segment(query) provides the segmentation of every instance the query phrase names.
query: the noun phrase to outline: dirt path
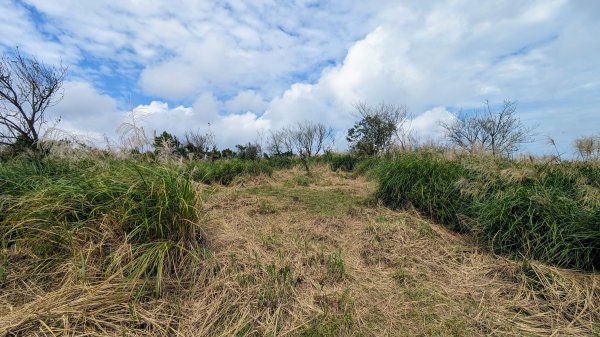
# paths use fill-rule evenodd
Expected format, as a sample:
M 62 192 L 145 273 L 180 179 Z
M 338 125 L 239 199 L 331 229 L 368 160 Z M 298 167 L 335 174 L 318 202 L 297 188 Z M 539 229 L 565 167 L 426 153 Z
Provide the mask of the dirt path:
M 599 313 L 585 304 L 598 299 L 598 278 L 557 269 L 534 263 L 520 263 L 490 255 L 468 239 L 449 232 L 412 212 L 398 212 L 379 206 L 373 196 L 376 186 L 363 177 L 344 173 L 333 173 L 322 166 L 309 176 L 298 170 L 275 172 L 273 177 L 239 181 L 231 187 L 201 187 L 206 209 L 204 231 L 208 252 L 202 280 L 182 302 L 182 312 L 187 313 L 179 329 L 187 336 L 286 336 L 416 336 L 529 335 L 590 335 L 597 331 Z

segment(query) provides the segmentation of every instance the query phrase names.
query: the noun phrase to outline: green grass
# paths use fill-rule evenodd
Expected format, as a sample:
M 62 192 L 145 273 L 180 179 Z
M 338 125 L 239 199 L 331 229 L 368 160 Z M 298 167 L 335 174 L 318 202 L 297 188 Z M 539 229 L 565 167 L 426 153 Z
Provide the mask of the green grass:
M 346 212 L 351 207 L 359 205 L 365 201 L 363 197 L 352 195 L 340 188 L 335 188 L 324 190 L 316 190 L 307 188 L 303 186 L 286 186 L 280 187 L 268 185 L 262 185 L 248 188 L 244 193 L 255 195 L 267 196 L 276 198 L 280 202 L 287 202 L 304 208 L 312 214 L 329 215 L 338 215 Z
M 165 276 L 176 273 L 199 243 L 197 200 L 196 193 L 190 181 L 171 168 L 147 163 L 113 160 L 59 161 L 47 159 L 38 161 L 19 160 L 0 164 L 0 187 L 2 191 L 0 207 L 0 238 L 10 250 L 27 252 L 32 262 L 57 266 L 71 260 L 80 261 L 80 274 L 86 276 L 88 270 L 96 270 L 95 278 L 108 273 L 121 273 L 135 284 L 139 280 L 152 283 L 153 287 L 146 287 L 159 293 Z M 12 267 L 10 261 L 5 269 L 10 273 Z
M 353 171 L 355 166 L 359 159 L 349 154 L 340 154 L 338 155 L 332 155 L 328 158 L 330 165 L 331 170 L 335 172 L 339 169 L 343 171 L 348 172 Z
M 589 270 L 600 268 L 600 166 L 590 163 L 535 164 L 486 157 L 482 158 L 460 157 L 452 161 L 430 153 L 412 153 L 401 155 L 394 159 L 380 159 L 378 164 L 369 164 L 374 175 L 379 182 L 378 197 L 387 205 L 394 208 L 401 208 L 411 205 L 426 215 L 453 230 L 460 232 L 473 232 L 498 253 L 534 259 L 565 267 Z
M 232 159 L 230 160 L 221 160 L 213 162 L 195 162 L 189 165 L 188 169 L 193 180 L 208 184 L 217 183 L 225 185 L 229 185 L 236 177 L 243 175 L 257 176 L 262 174 L 270 176 L 273 172 L 273 168 L 268 161 L 245 161 L 237 159 Z M 276 168 L 280 165 L 279 161 L 274 161 Z

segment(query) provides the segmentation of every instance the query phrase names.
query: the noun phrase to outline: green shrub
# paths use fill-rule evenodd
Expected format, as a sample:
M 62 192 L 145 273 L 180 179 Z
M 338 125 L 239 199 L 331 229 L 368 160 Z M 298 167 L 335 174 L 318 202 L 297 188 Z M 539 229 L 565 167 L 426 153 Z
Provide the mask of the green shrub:
M 600 268 L 600 190 L 599 185 L 600 167 L 592 163 L 534 164 L 487 157 L 482 158 L 462 157 L 452 160 L 428 153 L 401 155 L 392 160 L 381 159 L 378 164 L 368 164 L 379 182 L 378 196 L 388 206 L 398 208 L 409 204 L 453 230 L 461 232 L 472 231 L 482 239 L 497 253 L 540 260 L 560 266 L 588 270 Z
M 237 159 L 230 160 L 223 160 L 212 162 L 203 162 L 195 164 L 191 170 L 191 177 L 193 180 L 208 184 L 215 183 L 226 185 L 230 184 L 235 177 L 243 175 L 257 176 L 263 174 L 270 176 L 272 175 L 273 169 L 266 161 L 245 161 Z
M 462 218 L 465 213 L 469 215 L 470 198 L 462 194 L 459 187 L 460 178 L 466 175 L 466 171 L 459 163 L 447 161 L 430 155 L 406 154 L 394 160 L 384 160 L 374 169 L 379 183 L 378 197 L 388 206 L 395 208 L 401 208 L 410 204 L 427 215 L 457 231 L 467 231 L 469 228 Z
M 335 172 L 339 169 L 346 172 L 349 172 L 353 170 L 358 160 L 357 158 L 349 154 L 344 154 L 342 155 L 335 155 L 330 158 L 330 166 L 331 170 Z
M 269 166 L 270 166 L 274 169 L 287 169 L 299 164 L 296 160 L 290 159 L 289 157 L 285 156 L 274 156 L 268 159 L 268 161 Z
M 108 160 L 64 161 L 45 160 L 38 162 L 19 161 L 0 165 L 0 186 L 4 188 L 0 201 L 0 239 L 16 249 L 26 249 L 39 258 L 57 263 L 79 256 L 83 246 L 98 245 L 105 258 L 97 268 L 114 270 L 123 270 L 131 279 L 150 278 L 157 280 L 155 290 L 160 291 L 163 274 L 177 271 L 175 256 L 185 260 L 184 256 L 198 245 L 196 193 L 190 181 L 169 167 L 125 161 Z

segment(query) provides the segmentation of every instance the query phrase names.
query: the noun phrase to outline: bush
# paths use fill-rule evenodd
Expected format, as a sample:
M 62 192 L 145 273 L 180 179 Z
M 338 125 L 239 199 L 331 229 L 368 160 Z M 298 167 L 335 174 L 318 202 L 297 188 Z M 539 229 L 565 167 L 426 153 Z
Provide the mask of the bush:
M 581 163 L 549 164 L 545 165 L 521 163 L 502 159 L 461 157 L 451 160 L 425 153 L 402 155 L 392 160 L 382 160 L 372 169 L 379 182 L 378 196 L 390 207 L 403 207 L 409 204 L 453 230 L 461 232 L 472 231 L 486 242 L 495 252 L 520 257 L 532 258 L 565 267 L 590 270 L 600 268 L 600 190 L 597 177 L 600 173 L 600 167 Z
M 274 169 L 287 169 L 299 164 L 300 163 L 296 160 L 290 159 L 289 157 L 285 156 L 273 156 L 268 159 L 268 165 L 272 167 Z
M 455 230 L 462 232 L 469 230 L 462 216 L 469 210 L 470 199 L 462 194 L 458 184 L 461 177 L 466 175 L 465 169 L 458 163 L 443 160 L 430 155 L 405 154 L 394 160 L 385 160 L 375 168 L 375 173 L 379 181 L 378 197 L 387 205 L 394 208 L 400 208 L 410 204 L 429 216 Z
M 230 160 L 224 160 L 212 162 L 204 162 L 194 164 L 191 170 L 191 179 L 207 184 L 216 183 L 227 185 L 231 183 L 235 177 L 246 174 L 246 175 L 257 176 L 263 174 L 270 176 L 272 175 L 273 169 L 266 161 L 245 161 L 237 159 Z
M 172 273 L 178 274 L 185 266 L 186 256 L 198 246 L 196 193 L 190 181 L 180 176 L 177 171 L 164 166 L 112 160 L 58 161 L 50 159 L 38 161 L 17 161 L 0 164 L 0 232 L 1 240 L 17 251 L 30 251 L 32 260 L 48 265 L 56 265 L 74 259 L 78 261 L 84 258 L 83 249 L 93 249 L 96 253 L 84 255 L 91 259 L 81 263 L 92 264 L 83 270 L 97 270 L 99 274 L 115 272 L 122 273 L 135 283 L 140 279 L 156 281 L 155 291 L 160 292 L 163 277 Z
M 357 162 L 357 158 L 349 154 L 344 154 L 342 155 L 335 155 L 330 158 L 330 166 L 331 170 L 335 172 L 339 169 L 346 172 L 349 172 L 353 170 Z

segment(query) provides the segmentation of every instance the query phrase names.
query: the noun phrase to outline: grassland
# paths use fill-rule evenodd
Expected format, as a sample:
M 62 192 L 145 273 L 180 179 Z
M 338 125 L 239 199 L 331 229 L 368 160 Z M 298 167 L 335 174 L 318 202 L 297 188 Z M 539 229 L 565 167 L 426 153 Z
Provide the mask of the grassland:
M 600 333 L 600 278 L 596 273 L 573 270 L 492 250 L 462 217 L 452 226 L 452 207 L 434 203 L 429 210 L 443 210 L 448 219 L 417 205 L 416 199 L 390 204 L 383 196 L 377 172 L 372 180 L 357 172 L 331 171 L 327 165 L 318 163 L 308 175 L 300 167 L 249 169 L 202 167 L 197 166 L 105 160 L 0 163 L 0 227 L 2 238 L 0 281 L 0 336 L 79 336 L 83 335 L 130 336 L 373 336 L 574 335 L 588 336 Z M 219 170 L 236 173 L 228 180 L 201 178 Z M 382 163 L 362 162 L 358 167 L 375 173 Z M 431 195 L 445 195 L 433 189 Z

